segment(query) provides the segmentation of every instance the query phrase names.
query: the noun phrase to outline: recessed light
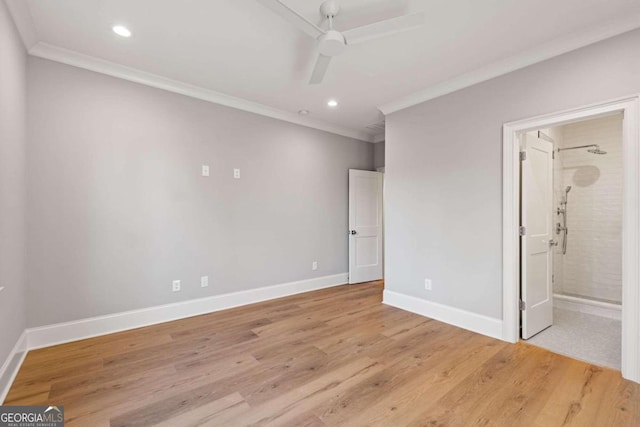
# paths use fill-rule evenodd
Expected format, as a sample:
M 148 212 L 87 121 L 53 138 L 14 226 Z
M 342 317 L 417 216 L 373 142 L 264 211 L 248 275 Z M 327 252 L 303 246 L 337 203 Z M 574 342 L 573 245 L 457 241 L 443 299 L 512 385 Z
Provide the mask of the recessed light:
M 118 35 L 124 37 L 130 37 L 131 35 L 131 31 L 127 28 L 121 25 L 117 25 L 112 27 L 112 30 Z
M 329 107 L 334 108 L 338 106 L 338 102 L 334 99 L 332 99 L 328 101 L 327 104 Z
M 298 111 L 298 115 L 299 114 L 304 116 L 309 114 L 310 113 L 309 111 L 305 109 L 302 109 Z

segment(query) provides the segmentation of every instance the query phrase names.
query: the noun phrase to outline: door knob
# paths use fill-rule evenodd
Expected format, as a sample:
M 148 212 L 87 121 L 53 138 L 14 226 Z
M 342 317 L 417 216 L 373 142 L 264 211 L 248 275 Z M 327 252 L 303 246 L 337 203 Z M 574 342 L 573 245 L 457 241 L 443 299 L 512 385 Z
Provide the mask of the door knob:
M 351 230 L 350 233 L 352 235 L 356 235 L 356 231 L 355 230 Z

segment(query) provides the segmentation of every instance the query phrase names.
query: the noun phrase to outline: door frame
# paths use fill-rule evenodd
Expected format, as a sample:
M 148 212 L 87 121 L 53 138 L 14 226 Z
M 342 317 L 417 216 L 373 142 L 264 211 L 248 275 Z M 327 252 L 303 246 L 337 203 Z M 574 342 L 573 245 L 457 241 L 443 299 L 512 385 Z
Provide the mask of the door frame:
M 622 247 L 622 376 L 636 382 L 640 382 L 640 270 L 639 265 L 640 249 L 640 94 L 604 102 L 503 124 L 503 317 L 502 336 L 503 340 L 514 343 L 519 341 L 520 256 L 519 240 L 520 202 L 520 181 L 519 134 L 528 131 L 551 127 L 604 116 L 618 112 L 624 112 L 623 133 L 623 222 Z

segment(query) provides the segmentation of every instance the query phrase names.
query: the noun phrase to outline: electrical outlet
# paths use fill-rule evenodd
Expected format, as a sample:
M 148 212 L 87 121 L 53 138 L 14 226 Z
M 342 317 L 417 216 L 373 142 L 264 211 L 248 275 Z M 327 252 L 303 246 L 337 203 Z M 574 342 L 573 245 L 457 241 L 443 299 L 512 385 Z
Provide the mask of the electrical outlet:
M 200 283 L 202 288 L 210 286 L 209 285 L 209 283 L 208 276 L 203 276 L 201 277 L 201 281 Z
M 317 261 L 313 261 L 312 264 L 312 270 L 317 270 L 318 268 L 318 263 Z
M 208 177 L 210 174 L 210 170 L 208 165 L 202 165 L 202 176 L 204 177 Z
M 425 279 L 425 290 L 432 290 L 432 281 L 429 279 Z
M 172 290 L 173 292 L 177 292 L 181 290 L 181 281 L 179 280 L 174 280 L 172 283 Z
M 236 168 L 235 170 L 234 168 L 234 178 L 236 179 L 240 179 L 240 169 Z

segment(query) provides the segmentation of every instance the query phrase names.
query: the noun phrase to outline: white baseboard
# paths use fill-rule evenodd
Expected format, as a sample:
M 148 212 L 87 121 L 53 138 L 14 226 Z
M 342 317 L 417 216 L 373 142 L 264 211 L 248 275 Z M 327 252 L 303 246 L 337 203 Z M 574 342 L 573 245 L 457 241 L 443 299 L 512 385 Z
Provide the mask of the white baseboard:
M 3 403 L 27 353 L 27 342 L 26 331 L 23 331 L 7 358 L 0 369 L 0 404 Z
M 407 295 L 387 290 L 385 290 L 383 296 L 383 303 L 398 308 L 446 323 L 487 336 L 498 339 L 503 340 L 502 325 L 502 320 L 493 318 L 448 306 Z
M 598 316 L 617 320 L 621 320 L 622 316 L 621 305 L 592 300 L 565 295 L 557 294 L 553 294 L 553 305 L 557 308 L 585 313 Z
M 333 275 L 248 290 L 142 309 L 124 312 L 27 329 L 26 332 L 29 350 L 41 348 L 64 343 L 151 325 L 190 317 L 296 294 L 341 285 L 348 283 L 348 273 Z

